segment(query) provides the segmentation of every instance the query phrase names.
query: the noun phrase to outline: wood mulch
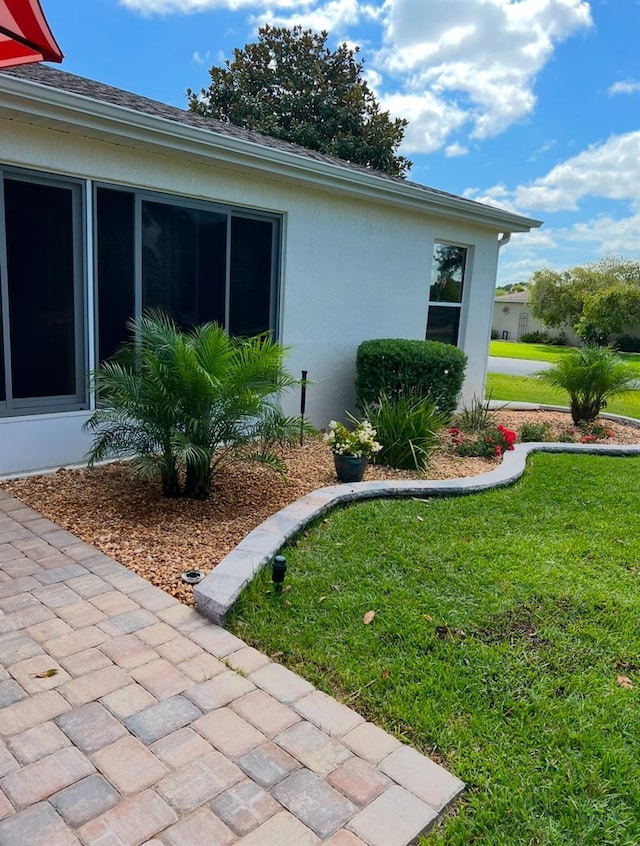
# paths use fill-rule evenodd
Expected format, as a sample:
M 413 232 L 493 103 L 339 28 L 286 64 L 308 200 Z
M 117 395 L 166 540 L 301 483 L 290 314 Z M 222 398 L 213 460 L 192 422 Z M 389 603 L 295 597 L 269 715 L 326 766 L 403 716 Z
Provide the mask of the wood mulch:
M 226 466 L 215 477 L 209 501 L 171 500 L 161 497 L 159 486 L 137 481 L 126 462 L 118 462 L 87 470 L 61 469 L 52 474 L 8 481 L 0 486 L 48 518 L 187 604 L 193 605 L 192 588 L 180 582 L 180 573 L 192 567 L 209 572 L 245 535 L 276 511 L 315 489 L 336 483 L 331 453 L 319 438 L 307 438 L 303 446 L 288 449 L 282 454 L 288 470 L 286 482 L 268 468 L 247 464 Z M 448 434 L 443 432 L 441 448 L 432 456 L 426 479 L 447 479 L 481 474 L 497 465 L 500 459 L 463 458 L 452 452 Z M 548 422 L 557 434 L 571 423 L 567 414 L 547 411 L 501 411 L 496 413 L 495 421 L 517 431 L 524 421 Z M 627 444 L 640 442 L 640 432 L 632 427 L 606 421 L 614 435 L 607 443 Z M 369 466 L 365 480 L 416 478 L 415 474 L 379 466 Z

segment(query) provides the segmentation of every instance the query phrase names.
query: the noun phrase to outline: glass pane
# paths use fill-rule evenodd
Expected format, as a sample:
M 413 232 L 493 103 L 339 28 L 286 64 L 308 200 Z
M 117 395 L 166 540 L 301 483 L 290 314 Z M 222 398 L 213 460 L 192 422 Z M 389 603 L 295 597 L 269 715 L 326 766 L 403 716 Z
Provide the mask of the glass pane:
M 6 398 L 5 370 L 4 349 L 3 321 L 2 304 L 1 297 L 0 300 L 0 402 L 4 402 Z M 1 281 L 1 272 L 0 274 L 0 283 Z
M 130 338 L 125 323 L 134 316 L 135 308 L 134 216 L 135 202 L 134 194 L 121 191 L 99 188 L 97 192 L 96 220 L 97 230 L 98 329 L 98 356 L 100 362 L 112 356 L 121 343 Z
M 430 302 L 442 302 L 461 303 L 467 250 L 462 247 L 444 244 L 435 244 L 431 273 Z
M 50 397 L 76 394 L 74 271 L 73 194 L 71 188 L 6 179 L 4 187 L 6 220 L 7 264 L 13 393 L 14 398 Z
M 271 301 L 273 222 L 234 217 L 231 224 L 231 275 L 230 298 L 230 335 L 251 336 L 270 330 L 270 309 Z
M 188 329 L 203 322 L 215 321 L 224 326 L 225 316 L 226 243 L 227 214 L 146 201 L 142 205 L 142 276 L 143 308 L 158 308 L 171 315 L 181 328 Z
M 428 319 L 426 336 L 426 340 L 433 340 L 453 345 L 457 344 L 458 338 L 461 309 L 456 307 L 438 306 L 430 305 L 428 312 Z

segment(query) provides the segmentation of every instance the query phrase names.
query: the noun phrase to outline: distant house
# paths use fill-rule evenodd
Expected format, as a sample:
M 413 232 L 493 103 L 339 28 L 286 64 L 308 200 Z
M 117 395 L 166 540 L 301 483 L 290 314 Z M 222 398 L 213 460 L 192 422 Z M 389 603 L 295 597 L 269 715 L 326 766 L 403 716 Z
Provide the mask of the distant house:
M 569 344 L 573 345 L 578 343 L 577 337 L 569 326 L 562 330 L 547 327 L 533 316 L 530 309 L 530 294 L 527 290 L 503 295 L 496 297 L 494 301 L 492 329 L 497 334 L 499 339 L 514 341 L 519 341 L 522 335 L 536 331 L 545 332 L 551 337 L 557 337 L 564 333 Z
M 85 376 L 126 337 L 125 321 L 150 306 L 166 309 L 183 327 L 214 319 L 234 334 L 245 335 L 270 330 L 291 349 L 289 366 L 294 373 L 307 369 L 313 382 L 306 409 L 318 427 L 354 408 L 354 356 L 361 340 L 383 337 L 433 338 L 460 346 L 470 358 L 463 394 L 468 401 L 484 384 L 500 238 L 541 225 L 537 221 L 360 167 L 44 66 L 24 66 L 0 74 L 0 473 L 22 472 L 81 461 L 90 443 L 82 427 L 94 404 Z M 295 412 L 299 398 L 289 397 L 285 410 Z

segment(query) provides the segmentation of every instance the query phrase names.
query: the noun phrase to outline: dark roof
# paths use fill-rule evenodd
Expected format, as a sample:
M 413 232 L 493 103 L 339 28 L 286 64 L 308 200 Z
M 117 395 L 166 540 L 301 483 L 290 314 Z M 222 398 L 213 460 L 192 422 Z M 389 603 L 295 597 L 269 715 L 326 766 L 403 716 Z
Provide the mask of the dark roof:
M 204 130 L 219 135 L 223 135 L 340 167 L 355 172 L 364 173 L 400 184 L 411 186 L 429 194 L 463 201 L 480 209 L 487 209 L 486 205 L 416 183 L 299 146 L 295 144 L 248 130 L 229 123 L 206 117 L 98 82 L 41 64 L 33 64 L 4 69 L 2 73 L 91 99 L 120 106 L 124 108 Z M 495 212 L 500 210 L 490 206 Z

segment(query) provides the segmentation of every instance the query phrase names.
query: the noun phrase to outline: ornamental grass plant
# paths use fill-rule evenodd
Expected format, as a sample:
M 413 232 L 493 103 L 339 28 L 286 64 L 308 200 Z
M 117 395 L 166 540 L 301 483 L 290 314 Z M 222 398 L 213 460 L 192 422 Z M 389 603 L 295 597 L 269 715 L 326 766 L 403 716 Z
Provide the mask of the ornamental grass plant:
M 417 395 L 406 395 L 393 398 L 381 393 L 377 403 L 365 405 L 365 412 L 375 428 L 382 443 L 382 448 L 376 458 L 377 462 L 395 468 L 424 472 L 428 465 L 429 457 L 438 444 L 438 432 L 447 422 L 449 414 L 438 410 L 436 403 L 430 399 Z

